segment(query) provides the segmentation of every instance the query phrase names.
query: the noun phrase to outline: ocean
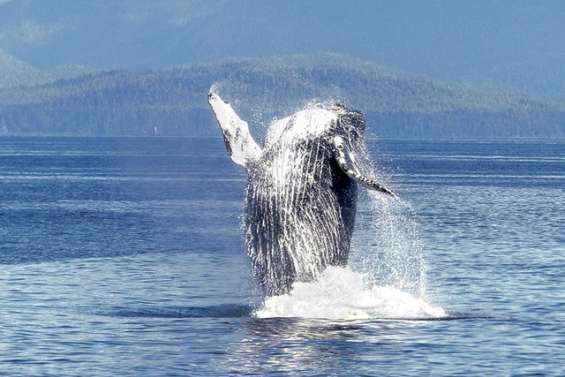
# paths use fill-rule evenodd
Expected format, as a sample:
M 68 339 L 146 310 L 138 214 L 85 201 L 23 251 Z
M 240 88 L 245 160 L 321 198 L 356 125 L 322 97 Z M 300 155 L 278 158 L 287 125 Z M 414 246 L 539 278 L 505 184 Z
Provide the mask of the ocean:
M 369 149 L 379 174 L 401 197 L 395 202 L 376 194 L 361 193 L 349 267 L 328 269 L 317 282 L 297 284 L 290 295 L 262 300 L 252 282 L 241 233 L 241 218 L 246 180 L 245 172 L 229 161 L 221 138 L 0 138 L 0 376 L 209 376 L 242 375 L 271 376 L 476 375 L 565 376 L 565 142 L 539 141 L 499 142 L 463 142 L 370 140 Z

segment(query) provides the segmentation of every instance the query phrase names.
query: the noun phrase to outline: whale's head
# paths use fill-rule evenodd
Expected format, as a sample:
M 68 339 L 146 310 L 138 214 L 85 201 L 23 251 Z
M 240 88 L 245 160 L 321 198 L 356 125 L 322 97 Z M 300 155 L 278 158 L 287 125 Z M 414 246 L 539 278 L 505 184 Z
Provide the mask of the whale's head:
M 341 139 L 341 142 L 348 143 L 351 148 L 358 148 L 362 145 L 366 127 L 366 123 L 365 118 L 362 112 L 348 108 L 344 105 L 340 103 L 336 103 L 331 108 L 336 114 L 336 121 L 330 128 L 329 135 L 334 141 L 334 145 L 336 138 Z
M 324 150 L 326 158 L 319 162 L 331 164 L 335 161 L 337 166 L 351 179 L 367 188 L 393 195 L 391 191 L 383 187 L 370 177 L 371 170 L 364 139 L 366 125 L 365 118 L 362 112 L 351 109 L 340 103 L 335 103 L 330 105 L 316 104 L 282 119 L 274 121 L 269 128 L 264 148 L 264 155 L 269 156 L 274 150 L 279 151 L 286 149 L 307 149 Z
M 216 93 L 210 92 L 208 99 L 223 133 L 228 152 L 235 163 L 247 168 L 260 165 L 264 159 L 270 156 L 277 155 L 286 150 L 302 150 L 310 148 L 322 149 L 328 152 L 327 162 L 335 161 L 339 167 L 348 177 L 366 187 L 393 195 L 391 191 L 385 188 L 367 176 L 362 164 L 366 157 L 366 150 L 364 145 L 365 119 L 362 113 L 351 109 L 340 103 L 335 103 L 330 105 L 320 104 L 315 104 L 284 118 L 273 121 L 268 130 L 263 149 L 256 143 L 250 135 L 247 123 L 239 118 L 229 103 L 223 101 Z M 285 158 L 281 160 L 286 167 L 280 170 L 289 170 L 288 164 L 292 162 L 287 158 L 289 154 L 284 154 Z
M 325 104 L 315 103 L 308 106 L 304 109 L 284 118 L 274 120 L 271 124 L 268 130 L 264 148 L 268 149 L 277 144 L 297 144 L 304 141 L 322 143 L 326 142 L 333 143 L 333 138 L 338 136 L 352 144 L 358 143 L 362 140 L 365 130 L 365 120 L 363 114 L 357 110 L 352 110 L 340 103 L 334 103 L 330 105 Z

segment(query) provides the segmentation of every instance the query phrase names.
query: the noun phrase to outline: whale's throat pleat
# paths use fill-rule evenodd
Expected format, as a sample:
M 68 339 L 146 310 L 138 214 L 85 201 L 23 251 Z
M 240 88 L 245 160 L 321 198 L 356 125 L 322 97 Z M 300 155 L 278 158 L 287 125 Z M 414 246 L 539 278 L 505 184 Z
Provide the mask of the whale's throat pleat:
M 250 171 L 246 208 L 245 227 L 247 249 L 252 261 L 256 277 L 269 295 L 285 293 L 295 280 L 306 281 L 313 280 L 327 265 L 342 265 L 346 263 L 353 223 L 349 224 L 350 214 L 346 213 L 354 203 L 350 180 L 341 174 L 339 169 L 335 169 L 332 151 L 324 139 L 300 140 L 283 138 L 267 150 L 261 162 Z

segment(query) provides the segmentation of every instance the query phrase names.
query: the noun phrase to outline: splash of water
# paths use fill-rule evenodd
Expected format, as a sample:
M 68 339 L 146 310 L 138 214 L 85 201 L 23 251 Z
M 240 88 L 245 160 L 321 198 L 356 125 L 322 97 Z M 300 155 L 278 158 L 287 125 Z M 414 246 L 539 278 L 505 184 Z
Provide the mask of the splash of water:
M 418 225 L 412 208 L 409 203 L 399 200 L 391 200 L 373 192 L 368 192 L 368 210 L 360 211 L 359 228 L 357 234 L 353 241 L 351 264 L 359 271 L 363 272 L 372 284 L 383 285 L 388 285 L 424 298 L 426 291 L 426 267 L 422 243 L 418 231 Z
M 390 286 L 379 286 L 368 284 L 365 274 L 353 271 L 350 267 L 328 267 L 320 276 L 317 281 L 305 283 L 301 282 L 295 283 L 292 291 L 288 294 L 267 298 L 264 304 L 255 314 L 257 318 L 284 317 L 317 318 L 346 320 L 361 319 L 403 319 L 426 318 L 440 318 L 446 316 L 446 312 L 440 307 L 430 305 L 422 299 Z

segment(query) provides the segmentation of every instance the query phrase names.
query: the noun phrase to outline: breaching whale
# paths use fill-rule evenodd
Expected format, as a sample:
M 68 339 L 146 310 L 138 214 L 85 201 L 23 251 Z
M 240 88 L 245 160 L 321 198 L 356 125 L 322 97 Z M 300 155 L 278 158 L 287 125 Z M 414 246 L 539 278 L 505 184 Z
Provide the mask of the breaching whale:
M 222 100 L 219 95 L 211 91 L 207 97 L 221 129 L 228 153 L 234 163 L 245 168 L 248 174 L 248 181 L 243 222 L 246 248 L 251 261 L 253 274 L 267 296 L 280 295 L 288 292 L 295 281 L 309 281 L 315 279 L 328 265 L 343 266 L 347 264 L 355 217 L 358 185 L 394 196 L 393 192 L 363 174 L 365 120 L 362 114 L 339 104 L 328 106 L 321 105 L 311 106 L 290 116 L 273 122 L 267 132 L 264 146 L 260 147 L 250 134 L 248 124 L 239 117 L 230 105 Z

